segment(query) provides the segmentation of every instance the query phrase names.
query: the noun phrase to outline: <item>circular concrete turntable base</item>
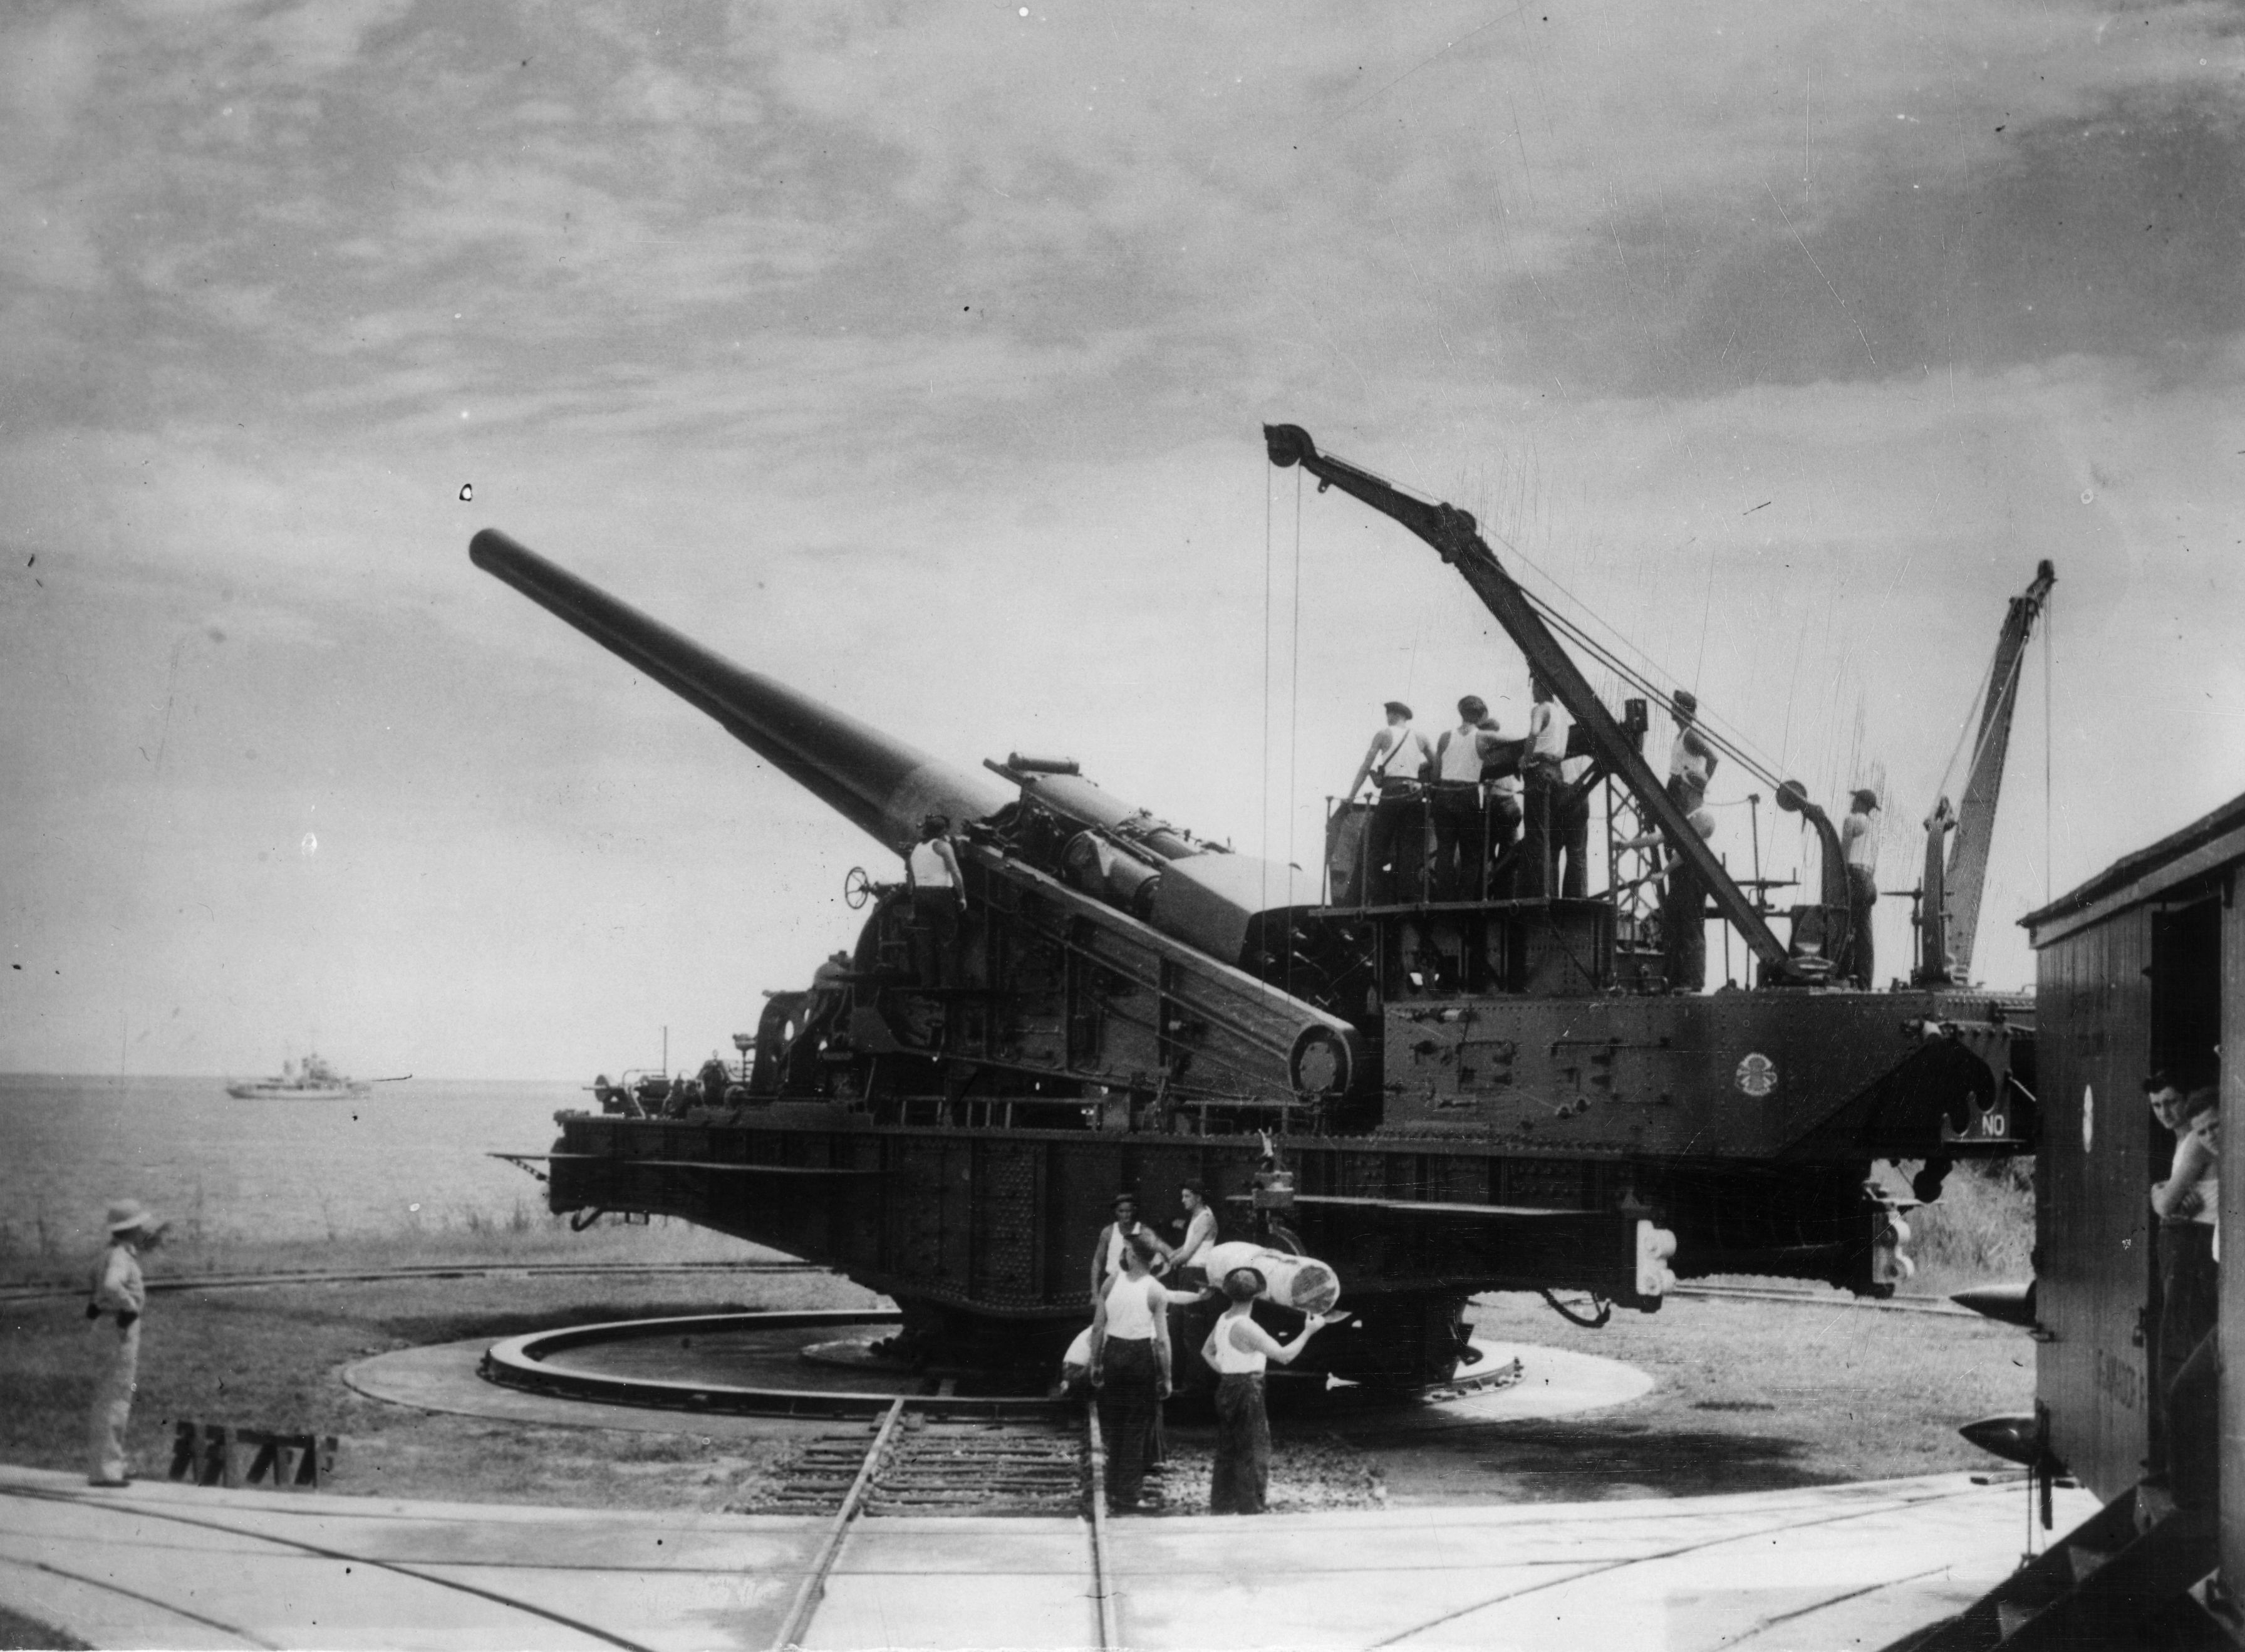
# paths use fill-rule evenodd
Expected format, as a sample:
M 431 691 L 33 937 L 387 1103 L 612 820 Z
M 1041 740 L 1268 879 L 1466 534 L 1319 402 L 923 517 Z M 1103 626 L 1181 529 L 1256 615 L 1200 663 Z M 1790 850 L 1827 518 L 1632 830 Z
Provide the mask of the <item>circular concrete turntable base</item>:
M 367 1396 L 420 1409 L 544 1424 L 744 1437 L 770 1431 L 776 1422 L 877 1414 L 900 1395 L 927 1411 L 997 1417 L 1051 1414 L 1055 1404 L 1044 1395 L 973 1395 L 893 1366 L 865 1350 L 897 1320 L 894 1315 L 862 1312 L 717 1315 L 588 1327 L 493 1343 L 484 1337 L 383 1354 L 354 1363 L 342 1372 L 347 1385 Z M 1618 1361 L 1536 1344 L 1475 1341 L 1483 1358 L 1462 1370 L 1456 1383 L 1411 1397 L 1376 1395 L 1340 1385 L 1296 1405 L 1326 1406 L 1336 1417 L 1375 1414 L 1389 1427 L 1421 1419 L 1434 1426 L 1562 1417 L 1624 1404 L 1652 1388 L 1651 1375 Z

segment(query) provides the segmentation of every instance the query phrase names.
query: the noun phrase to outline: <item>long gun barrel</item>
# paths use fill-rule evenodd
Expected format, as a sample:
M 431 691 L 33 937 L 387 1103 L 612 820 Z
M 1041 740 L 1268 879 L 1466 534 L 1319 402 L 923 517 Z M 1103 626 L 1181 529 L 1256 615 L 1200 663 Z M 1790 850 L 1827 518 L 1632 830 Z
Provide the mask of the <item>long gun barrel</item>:
M 719 723 L 733 736 L 874 838 L 901 854 L 919 838 L 922 818 L 940 812 L 960 826 L 991 816 L 1012 800 L 1012 792 L 985 776 L 948 765 L 869 724 L 829 707 L 759 673 L 744 670 L 539 555 L 494 528 L 476 534 L 469 549 L 473 563 L 526 595 Z
M 743 669 L 491 528 L 470 543 L 473 563 L 513 587 L 714 719 L 746 745 L 899 855 L 908 853 L 927 813 L 941 812 L 958 827 L 991 819 L 1016 800 L 1015 792 L 981 773 L 955 768 L 874 727 L 760 674 Z M 1315 904 L 1316 889 L 1299 870 L 1197 844 L 1076 775 L 1034 766 L 992 765 L 1048 812 L 1082 828 L 1122 836 L 1161 864 L 1159 878 L 1142 879 L 1147 918 L 1158 929 L 1232 964 L 1240 959 L 1258 914 Z

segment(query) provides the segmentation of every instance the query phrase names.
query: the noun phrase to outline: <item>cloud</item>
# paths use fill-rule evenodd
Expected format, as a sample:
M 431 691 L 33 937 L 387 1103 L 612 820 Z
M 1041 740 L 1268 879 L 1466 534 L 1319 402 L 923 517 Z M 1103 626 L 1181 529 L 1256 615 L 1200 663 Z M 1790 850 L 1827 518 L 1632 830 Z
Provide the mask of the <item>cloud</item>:
M 500 972 L 451 996 L 487 995 L 521 1042 L 501 1056 L 471 1030 L 448 1033 L 454 1067 L 609 1061 L 619 1020 L 731 1016 L 743 961 L 711 970 L 697 907 L 810 960 L 833 944 L 827 895 L 863 850 L 692 712 L 468 568 L 465 540 L 492 522 L 745 663 L 960 761 L 1030 743 L 1074 748 L 1118 793 L 1241 842 L 1310 843 L 1383 697 L 1519 700 L 1519 663 L 1453 574 L 1390 522 L 1271 473 L 1256 426 L 1299 419 L 1336 451 L 1474 510 L 1539 592 L 1563 588 L 1820 792 L 1882 762 L 1899 800 L 1930 793 L 2005 599 L 2050 554 L 2058 563 L 2058 872 L 2085 871 L 2244 782 L 2223 698 L 2242 624 L 2234 45 L 2227 11 L 2195 3 L 2135 10 L 1962 1 L 1901 17 L 1890 10 L 1717 0 L 1602 10 L 54 7 L 15 17 L 0 47 L 0 623 L 41 935 L 72 940 L 69 890 L 118 891 L 98 914 L 160 964 L 129 978 L 147 993 L 231 947 L 276 1003 L 309 926 L 347 922 L 378 937 L 334 978 L 407 1025 L 424 1009 L 379 955 Z M 294 838 L 312 800 L 353 825 L 286 886 L 254 850 Z M 502 1001 L 491 979 L 520 978 L 567 1004 L 566 1050 L 537 1037 L 566 1012 Z M 581 957 L 642 1002 L 605 1005 L 554 960 Z M 2040 840 L 2005 842 L 2007 876 L 2048 877 Z M 224 916 L 201 940 L 178 916 L 190 896 Z M 144 830 L 73 833 L 92 810 Z

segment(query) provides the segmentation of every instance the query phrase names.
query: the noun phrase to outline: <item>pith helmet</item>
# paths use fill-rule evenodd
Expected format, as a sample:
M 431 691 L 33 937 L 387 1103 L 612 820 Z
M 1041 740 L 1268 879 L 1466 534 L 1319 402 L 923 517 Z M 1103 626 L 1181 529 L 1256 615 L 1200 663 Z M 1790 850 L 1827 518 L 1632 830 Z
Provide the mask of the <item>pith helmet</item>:
M 137 1200 L 112 1201 L 107 1207 L 107 1229 L 112 1236 L 127 1232 L 147 1232 L 159 1230 L 165 1224 L 155 1218 Z

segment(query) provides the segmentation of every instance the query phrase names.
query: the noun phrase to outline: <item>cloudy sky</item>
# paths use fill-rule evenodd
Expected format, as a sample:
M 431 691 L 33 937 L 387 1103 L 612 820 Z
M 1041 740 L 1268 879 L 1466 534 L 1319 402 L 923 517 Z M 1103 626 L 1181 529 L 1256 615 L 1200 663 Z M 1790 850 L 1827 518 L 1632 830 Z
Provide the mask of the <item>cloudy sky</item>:
M 843 874 L 894 863 L 707 723 L 468 564 L 468 536 L 492 524 L 718 648 L 965 765 L 1016 747 L 1069 751 L 1112 789 L 1203 833 L 1302 860 L 1390 694 L 1440 711 L 1469 689 L 1523 716 L 1523 671 L 1454 574 L 1384 519 L 1265 466 L 1258 424 L 1298 421 L 1331 451 L 1474 511 L 1531 588 L 1597 619 L 1821 797 L 1870 777 L 1889 787 L 1886 882 L 1900 887 L 2009 597 L 2050 557 L 2060 585 L 2027 673 L 1981 949 L 1991 980 L 2030 978 L 2018 914 L 2243 789 L 2245 53 L 2232 7 L 1779 3 L 794 6 L 32 3 L 0 22 L 0 1069 L 264 1071 L 313 1044 L 362 1075 L 565 1076 L 702 1053 L 854 932 Z M 1726 770 L 1713 792 L 1733 864 L 1752 856 L 1751 781 Z M 1887 902 L 1882 949 L 1903 962 L 1908 902 Z M 1765 862 L 1800 859 L 1761 805 Z

